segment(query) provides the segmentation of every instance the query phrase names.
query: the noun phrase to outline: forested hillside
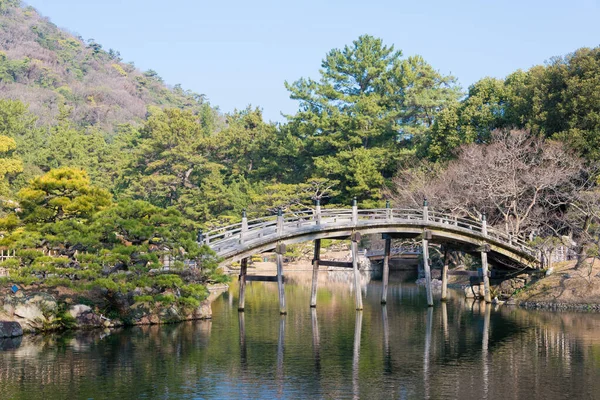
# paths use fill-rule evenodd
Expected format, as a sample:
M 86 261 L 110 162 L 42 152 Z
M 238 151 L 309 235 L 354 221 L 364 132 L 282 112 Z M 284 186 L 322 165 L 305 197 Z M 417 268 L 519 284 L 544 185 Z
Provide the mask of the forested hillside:
M 418 206 L 427 196 L 433 209 L 479 218 L 485 211 L 491 224 L 510 233 L 529 238 L 542 247 L 561 241 L 575 247 L 582 256 L 597 254 L 600 204 L 596 181 L 600 156 L 600 48 L 583 48 L 526 71 L 516 71 L 504 79 L 483 78 L 463 92 L 454 76 L 445 76 L 420 56 L 405 57 L 401 51 L 377 38 L 365 34 L 343 48 L 330 50 L 321 63 L 320 75 L 283 83 L 300 106 L 284 125 L 264 122 L 259 108 L 250 108 L 223 115 L 208 103 L 205 96 L 174 87 L 168 88 L 154 71 L 141 72 L 120 60 L 119 52 L 62 31 L 29 7 L 23 7 L 18 0 L 0 0 L 0 151 L 2 211 L 0 245 L 12 249 L 60 248 L 70 269 L 61 276 L 77 273 L 91 280 L 100 276 L 100 265 L 118 262 L 122 268 L 134 270 L 145 261 L 158 265 L 157 256 L 166 252 L 181 260 L 203 253 L 193 243 L 196 230 L 240 219 L 243 209 L 252 217 L 313 206 L 316 199 L 326 206 L 346 206 L 356 196 L 361 207 L 380 207 L 390 198 L 399 206 Z M 73 261 L 73 248 L 93 254 L 88 263 Z M 20 269 L 23 278 L 40 277 L 39 270 Z M 166 220 L 179 228 L 168 234 L 162 227 Z M 36 265 L 36 257 L 22 258 L 28 266 Z
M 1 0 L 0 5 L 0 87 L 4 98 L 18 100 L 29 105 L 29 110 L 38 117 L 38 125 L 56 125 L 63 113 L 68 112 L 68 118 L 76 127 L 87 128 L 95 127 L 110 135 L 114 133 L 119 125 L 140 122 L 144 119 L 149 105 L 169 107 L 186 108 L 209 118 L 210 111 L 204 95 L 184 90 L 178 85 L 169 89 L 154 71 L 141 72 L 131 63 L 123 63 L 118 51 L 111 49 L 106 50 L 92 39 L 84 40 L 60 29 L 30 7 L 22 8 L 19 0 Z

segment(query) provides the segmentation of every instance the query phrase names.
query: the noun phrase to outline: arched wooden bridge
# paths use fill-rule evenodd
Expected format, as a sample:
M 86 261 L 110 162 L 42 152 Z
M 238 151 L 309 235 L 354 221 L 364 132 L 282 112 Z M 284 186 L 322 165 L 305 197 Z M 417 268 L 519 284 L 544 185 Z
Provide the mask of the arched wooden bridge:
M 323 209 L 319 206 L 312 210 L 250 220 L 244 216 L 241 223 L 226 226 L 204 233 L 200 239 L 219 255 L 225 264 L 241 260 L 240 311 L 244 308 L 244 289 L 246 280 L 279 281 L 281 313 L 285 313 L 285 300 L 283 295 L 282 256 L 285 251 L 285 245 L 315 240 L 315 256 L 313 262 L 313 294 L 310 306 L 316 306 L 316 279 L 319 265 L 347 266 L 354 269 L 356 280 L 354 285 L 358 287 L 357 246 L 361 234 L 382 234 L 386 241 L 384 256 L 384 289 L 382 302 L 386 302 L 390 242 L 392 238 L 420 238 L 423 242 L 423 252 L 429 305 L 433 304 L 430 286 L 430 270 L 428 260 L 428 242 L 438 243 L 467 252 L 481 253 L 486 296 L 489 302 L 488 257 L 495 264 L 530 269 L 538 269 L 540 264 L 535 250 L 527 246 L 524 240 L 487 227 L 485 218 L 481 221 L 470 220 L 428 210 L 426 201 L 422 209 L 358 209 L 354 201 L 352 209 Z M 247 257 L 273 249 L 277 251 L 278 277 L 262 277 L 246 276 Z M 320 260 L 320 239 L 352 239 L 352 264 Z M 356 309 L 362 309 L 362 299 L 357 288 Z M 447 265 L 443 272 L 443 299 L 445 295 Z

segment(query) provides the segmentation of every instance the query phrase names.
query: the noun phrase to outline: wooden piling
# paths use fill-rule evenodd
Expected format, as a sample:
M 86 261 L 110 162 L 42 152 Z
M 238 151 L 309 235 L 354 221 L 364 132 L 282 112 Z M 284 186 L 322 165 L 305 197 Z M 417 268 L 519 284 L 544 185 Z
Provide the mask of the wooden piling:
M 391 247 L 391 237 L 388 235 L 384 235 L 385 243 L 384 255 L 383 264 L 382 287 L 382 296 L 381 303 L 386 305 L 387 301 L 387 295 L 389 279 L 389 262 Z
M 441 276 L 442 280 L 441 297 L 441 301 L 444 301 L 443 302 L 447 301 L 447 295 L 448 273 L 448 268 L 449 264 L 448 255 L 449 251 L 447 246 L 444 246 L 444 254 L 442 272 Z
M 360 233 L 356 232 L 352 234 L 351 241 L 352 262 L 354 275 L 355 297 L 356 310 L 362 310 L 363 308 L 361 288 L 360 281 L 360 272 L 358 268 L 358 241 L 360 241 Z
M 320 253 L 321 243 L 321 239 L 316 239 L 314 242 L 314 249 L 313 268 L 312 281 L 311 294 L 310 307 L 316 307 L 317 301 L 318 274 L 319 270 Z
M 285 252 L 285 244 L 278 244 L 276 249 L 277 271 L 277 277 L 279 297 L 280 311 L 281 315 L 287 314 L 285 302 L 285 295 L 283 277 L 283 255 Z
M 431 285 L 431 273 L 430 269 L 429 260 L 428 245 L 429 241 L 424 233 L 422 243 L 422 250 L 424 270 L 425 274 L 427 303 L 428 307 L 433 307 L 433 301 Z
M 491 303 L 491 298 L 489 278 L 489 272 L 487 254 L 489 250 L 489 245 L 482 246 L 481 253 L 482 269 L 484 288 L 484 301 L 487 303 Z M 484 212 L 482 215 L 482 232 L 484 236 L 487 236 L 487 220 Z
M 239 298 L 238 311 L 243 312 L 245 309 L 245 292 L 246 286 L 247 264 L 247 258 L 243 258 L 240 263 L 239 287 Z
M 482 272 L 483 276 L 484 290 L 484 301 L 487 303 L 491 303 L 491 295 L 490 290 L 489 273 L 487 255 L 487 251 L 483 250 L 485 251 L 481 251 Z

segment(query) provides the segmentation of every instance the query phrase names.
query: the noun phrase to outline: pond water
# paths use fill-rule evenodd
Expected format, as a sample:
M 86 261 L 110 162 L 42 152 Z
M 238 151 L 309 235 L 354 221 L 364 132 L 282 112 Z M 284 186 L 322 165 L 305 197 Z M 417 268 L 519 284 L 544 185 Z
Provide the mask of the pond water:
M 238 313 L 236 283 L 213 304 L 213 319 L 166 326 L 137 327 L 110 332 L 81 332 L 69 334 L 28 336 L 21 339 L 0 341 L 0 399 L 91 399 L 301 398 L 500 399 L 587 399 L 600 398 L 600 314 L 527 311 L 512 307 L 496 308 L 464 299 L 457 291 L 446 304 L 439 303 L 439 293 L 433 308 L 426 307 L 424 290 L 414 285 L 391 280 L 387 306 L 380 305 L 381 281 L 371 281 L 363 287 L 364 311 L 355 312 L 350 272 L 328 273 L 322 272 L 316 309 L 310 309 L 310 274 L 289 273 L 286 288 L 287 316 L 279 316 L 276 283 L 250 282 L 247 288 L 245 313 Z

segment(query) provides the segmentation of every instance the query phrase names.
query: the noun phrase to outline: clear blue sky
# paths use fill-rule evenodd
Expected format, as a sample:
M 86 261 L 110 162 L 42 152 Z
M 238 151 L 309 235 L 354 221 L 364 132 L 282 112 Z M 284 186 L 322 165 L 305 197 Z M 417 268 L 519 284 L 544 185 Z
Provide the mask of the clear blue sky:
M 317 78 L 321 61 L 329 50 L 343 47 L 365 33 L 382 38 L 385 44 L 392 44 L 406 55 L 420 54 L 437 70 L 457 77 L 463 89 L 484 76 L 503 77 L 517 69 L 527 69 L 557 55 L 563 55 L 581 47 L 600 46 L 600 0 L 438 0 L 408 1 L 304 0 L 300 1 L 268 0 L 240 1 L 158 0 L 26 0 L 55 24 L 87 39 L 93 38 L 105 48 L 119 50 L 125 62 L 133 61 L 141 70 L 154 69 L 170 85 L 181 83 L 183 87 L 207 95 L 210 101 L 225 113 L 251 105 L 263 107 L 265 120 L 284 121 L 280 113 L 295 113 L 298 104 L 290 98 L 283 83 L 305 77 Z

